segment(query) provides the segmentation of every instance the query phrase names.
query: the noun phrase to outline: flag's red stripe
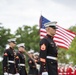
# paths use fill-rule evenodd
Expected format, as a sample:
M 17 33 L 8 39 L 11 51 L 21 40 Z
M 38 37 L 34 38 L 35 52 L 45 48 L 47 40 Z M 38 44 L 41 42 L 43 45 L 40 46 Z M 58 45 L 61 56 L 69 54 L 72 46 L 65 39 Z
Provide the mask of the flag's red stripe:
M 72 41 L 70 40 L 69 40 L 66 38 L 67 37 L 59 34 L 56 34 L 55 37 L 58 37 L 62 39 L 65 39 L 68 43 Z
M 66 37 L 70 42 L 73 38 L 73 37 L 69 35 L 68 35 L 66 31 L 61 29 L 58 29 L 57 32 L 58 32 L 62 35 L 66 36 Z
M 76 34 L 69 30 L 67 30 L 57 25 L 59 30 L 63 31 L 64 32 L 71 37 L 73 37 L 73 39 L 76 35 Z
M 58 47 L 62 46 L 67 48 L 68 50 L 69 46 L 66 46 L 64 43 L 54 42 L 56 43 Z
M 65 43 L 67 45 L 71 44 L 69 43 L 65 40 L 66 39 L 60 38 L 55 36 L 54 38 L 54 42 L 56 39 L 56 41 L 60 41 Z

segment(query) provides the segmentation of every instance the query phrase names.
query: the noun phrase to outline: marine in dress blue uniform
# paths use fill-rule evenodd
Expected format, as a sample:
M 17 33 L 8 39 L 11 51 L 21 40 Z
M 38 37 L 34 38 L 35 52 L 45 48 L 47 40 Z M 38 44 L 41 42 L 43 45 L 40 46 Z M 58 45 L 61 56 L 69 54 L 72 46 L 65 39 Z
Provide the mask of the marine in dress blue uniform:
M 14 48 L 16 44 L 15 40 L 17 39 L 14 38 L 12 39 L 10 39 L 8 40 L 9 44 L 9 48 L 4 51 L 3 60 L 3 64 L 2 62 L 3 66 L 3 71 L 4 75 L 14 75 L 16 72 L 15 59 L 16 52 L 15 54 Z
M 27 75 L 27 73 L 25 63 L 25 57 L 24 53 L 25 51 L 25 47 L 24 43 L 19 44 L 17 45 L 18 49 L 18 52 L 16 54 L 16 59 L 15 57 L 16 64 L 16 68 L 17 74 L 23 75 Z
M 45 24 L 45 28 L 47 32 L 47 34 L 42 40 L 41 38 L 40 45 L 40 57 L 39 55 L 40 59 L 40 75 L 42 75 L 46 73 L 49 75 L 58 75 L 57 66 L 57 47 L 54 41 L 53 42 L 53 37 L 56 33 L 56 28 L 57 30 L 56 23 L 58 22 L 49 22 Z
M 28 51 L 29 54 L 31 58 L 32 57 L 32 59 L 30 58 L 28 59 L 29 71 L 28 71 L 28 75 L 38 75 L 38 70 L 36 66 L 36 63 L 34 58 L 34 50 L 30 50 L 30 51 Z M 33 60 L 32 60 L 33 59 Z
M 39 75 L 40 67 L 39 55 L 39 52 L 35 52 L 34 54 L 34 58 L 36 65 L 36 67 L 38 71 L 36 75 Z

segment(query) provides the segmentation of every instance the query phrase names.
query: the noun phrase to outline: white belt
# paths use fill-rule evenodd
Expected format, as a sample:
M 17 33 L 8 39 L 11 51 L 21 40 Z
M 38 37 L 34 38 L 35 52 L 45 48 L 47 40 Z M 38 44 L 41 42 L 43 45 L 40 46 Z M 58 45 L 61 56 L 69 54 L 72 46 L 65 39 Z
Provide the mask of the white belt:
M 13 61 L 7 61 L 10 63 L 16 63 Z
M 57 58 L 52 56 L 47 56 L 46 58 L 50 59 L 57 60 Z
M 25 66 L 25 64 L 17 64 L 20 66 Z

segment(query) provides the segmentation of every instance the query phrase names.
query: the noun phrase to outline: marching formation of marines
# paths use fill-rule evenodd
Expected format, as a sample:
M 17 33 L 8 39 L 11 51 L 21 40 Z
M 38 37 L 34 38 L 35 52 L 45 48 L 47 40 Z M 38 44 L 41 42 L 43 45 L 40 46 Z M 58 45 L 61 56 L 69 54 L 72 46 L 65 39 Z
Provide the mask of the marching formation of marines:
M 26 57 L 24 53 L 25 53 L 25 44 L 23 43 L 19 43 L 21 44 L 16 45 L 16 40 L 15 38 L 12 39 L 10 39 L 8 40 L 9 48 L 8 48 L 4 51 L 3 60 L 2 65 L 3 63 L 3 75 L 38 75 L 39 71 L 39 65 L 38 67 L 39 61 L 39 53 L 38 52 L 34 52 L 34 50 L 32 50 L 28 51 L 28 53 L 30 56 L 28 60 L 28 63 L 29 69 L 27 73 L 26 68 L 25 61 L 26 63 Z M 16 52 L 14 48 L 16 46 L 18 47 L 18 51 Z

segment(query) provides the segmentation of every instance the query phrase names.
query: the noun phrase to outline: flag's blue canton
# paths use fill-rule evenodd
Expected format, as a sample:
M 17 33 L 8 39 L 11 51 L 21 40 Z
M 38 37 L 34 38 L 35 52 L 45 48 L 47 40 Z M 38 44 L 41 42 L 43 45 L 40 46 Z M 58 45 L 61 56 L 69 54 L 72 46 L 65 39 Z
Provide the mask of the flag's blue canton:
M 42 16 L 41 17 L 41 21 L 40 25 L 41 23 L 41 28 L 45 29 L 45 28 L 44 24 L 51 21 L 49 21 L 49 20 Z

